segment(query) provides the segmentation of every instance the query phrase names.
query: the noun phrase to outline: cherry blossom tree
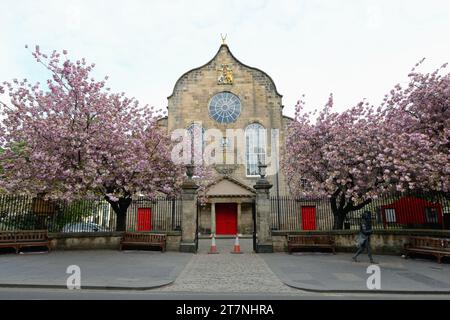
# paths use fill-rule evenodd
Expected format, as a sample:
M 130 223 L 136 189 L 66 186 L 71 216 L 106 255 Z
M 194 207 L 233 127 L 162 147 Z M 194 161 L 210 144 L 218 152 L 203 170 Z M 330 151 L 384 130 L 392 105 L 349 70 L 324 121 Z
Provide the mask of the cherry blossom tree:
M 360 209 L 372 201 L 372 196 L 378 194 L 383 183 L 378 160 L 379 148 L 377 144 L 378 136 L 378 129 L 373 107 L 362 101 L 354 107 L 341 113 L 332 112 L 333 100 L 331 95 L 328 102 L 320 112 L 315 123 L 311 123 L 315 112 L 302 112 L 304 108 L 304 103 L 301 99 L 297 105 L 296 119 L 289 125 L 286 143 L 286 150 L 283 156 L 283 164 L 290 188 L 296 197 L 329 197 L 334 217 L 334 229 L 342 229 L 346 215 L 351 211 Z
M 112 93 L 106 86 L 107 77 L 100 81 L 91 78 L 95 64 L 88 64 L 85 59 L 72 61 L 65 50 L 61 53 L 54 51 L 49 55 L 42 53 L 37 45 L 33 55 L 37 62 L 43 65 L 51 74 L 45 86 L 29 83 L 27 79 L 3 83 L 0 92 L 8 94 L 11 102 L 1 102 L 2 110 L 0 133 L 0 141 L 3 151 L 0 155 L 0 187 L 10 192 L 21 192 L 44 195 L 46 199 L 55 198 L 72 200 L 81 198 L 102 196 L 110 203 L 117 216 L 117 231 L 125 230 L 127 209 L 135 195 L 154 196 L 158 193 L 175 194 L 183 176 L 184 167 L 173 163 L 170 158 L 171 140 L 164 128 L 159 127 L 156 120 L 160 112 L 152 107 L 140 106 L 137 100 L 126 97 L 124 93 Z
M 332 95 L 313 123 L 316 112 L 304 112 L 304 101 L 300 100 L 297 105 L 295 121 L 289 125 L 283 164 L 293 194 L 300 197 L 329 197 L 334 217 L 334 229 L 342 229 L 345 218 L 348 212 L 360 209 L 381 195 L 396 191 L 426 190 L 442 192 L 448 196 L 449 188 L 450 159 L 449 138 L 450 133 L 449 98 L 450 89 L 449 74 L 441 75 L 445 65 L 430 74 L 420 74 L 413 71 L 409 74 L 410 81 L 406 89 L 397 84 L 386 96 L 383 103 L 377 108 L 364 101 L 341 113 L 332 112 L 333 101 Z
M 422 74 L 415 70 L 424 60 L 422 60 L 412 69 L 409 75 L 409 83 L 404 87 L 398 85 L 386 95 L 381 107 L 385 131 L 389 133 L 386 140 L 382 141 L 385 155 L 382 164 L 386 172 L 391 175 L 398 191 L 418 190 L 437 192 L 444 195 L 449 199 L 450 181 L 450 73 L 445 73 L 446 63 L 431 73 Z

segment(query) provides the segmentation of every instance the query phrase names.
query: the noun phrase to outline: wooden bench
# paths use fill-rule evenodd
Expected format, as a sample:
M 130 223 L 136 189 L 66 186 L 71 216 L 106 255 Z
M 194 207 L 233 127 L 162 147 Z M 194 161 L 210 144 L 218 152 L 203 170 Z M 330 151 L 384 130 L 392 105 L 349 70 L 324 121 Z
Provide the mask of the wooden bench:
M 328 235 L 287 235 L 288 252 L 290 253 L 297 249 L 330 249 L 334 255 L 336 254 L 335 250 L 335 246 L 333 237 Z
M 406 259 L 413 254 L 421 254 L 432 255 L 436 257 L 440 264 L 442 259 L 445 255 L 446 256 L 450 257 L 450 247 L 449 245 L 450 239 L 438 238 L 426 237 L 414 236 L 409 237 L 409 243 L 405 244 L 404 248 L 404 252 Z
M 125 232 L 122 237 L 120 243 L 120 250 L 123 250 L 123 247 L 128 246 L 151 247 L 155 247 L 160 248 L 163 253 L 166 249 L 166 235 L 164 234 L 147 233 L 137 232 Z
M 46 247 L 49 252 L 50 248 L 47 230 L 19 230 L 17 231 L 0 231 L 0 247 L 5 248 L 14 248 L 17 254 L 22 248 L 29 247 Z
M 16 254 L 18 252 L 16 244 L 16 240 L 15 233 L 14 231 L 0 231 L 0 248 L 12 248 L 16 250 Z

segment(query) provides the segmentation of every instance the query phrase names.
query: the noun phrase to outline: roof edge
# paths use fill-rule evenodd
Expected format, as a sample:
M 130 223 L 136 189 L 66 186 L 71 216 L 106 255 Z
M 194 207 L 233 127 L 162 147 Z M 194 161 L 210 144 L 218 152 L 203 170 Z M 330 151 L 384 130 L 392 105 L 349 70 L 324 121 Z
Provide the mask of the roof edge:
M 191 72 L 198 70 L 206 66 L 212 62 L 217 56 L 223 47 L 225 47 L 228 52 L 234 60 L 243 66 L 252 70 L 254 70 L 260 72 L 269 78 L 269 79 L 273 85 L 275 90 L 275 93 L 282 99 L 283 95 L 279 93 L 275 83 L 271 76 L 264 71 L 258 68 L 254 67 L 252 67 L 243 63 L 238 59 L 234 56 L 227 44 L 221 44 L 221 45 L 215 55 L 209 61 L 202 65 L 191 69 L 182 74 L 176 81 L 171 94 L 166 98 L 169 99 L 174 95 L 175 91 L 175 89 L 182 78 Z
M 198 67 L 193 68 L 187 71 L 180 76 L 175 83 L 175 84 L 172 91 L 172 93 L 166 98 L 169 99 L 174 95 L 175 91 L 175 89 L 180 81 L 183 77 L 191 72 L 198 70 L 208 65 L 209 64 L 216 58 L 220 51 L 222 47 L 222 46 L 226 46 L 227 48 L 229 47 L 225 44 L 222 44 L 219 48 L 215 55 L 213 56 L 214 57 L 204 64 Z M 230 51 L 229 51 L 230 53 L 232 52 Z

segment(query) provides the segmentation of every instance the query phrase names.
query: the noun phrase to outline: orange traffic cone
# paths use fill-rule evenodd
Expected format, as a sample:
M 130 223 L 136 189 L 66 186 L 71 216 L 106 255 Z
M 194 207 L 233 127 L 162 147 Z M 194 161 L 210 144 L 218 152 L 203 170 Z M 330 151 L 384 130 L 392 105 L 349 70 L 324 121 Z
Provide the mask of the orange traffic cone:
M 241 254 L 242 252 L 240 250 L 239 237 L 240 236 L 236 235 L 234 246 L 233 252 L 230 253 L 237 254 Z
M 211 238 L 212 238 L 210 251 L 207 253 L 212 254 L 218 254 L 216 245 L 215 238 L 215 234 L 211 234 Z

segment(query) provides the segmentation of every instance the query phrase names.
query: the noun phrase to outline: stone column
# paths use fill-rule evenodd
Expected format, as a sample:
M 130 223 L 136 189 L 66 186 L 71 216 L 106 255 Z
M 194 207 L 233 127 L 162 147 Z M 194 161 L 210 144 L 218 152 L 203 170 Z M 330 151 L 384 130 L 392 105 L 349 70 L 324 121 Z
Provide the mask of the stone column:
M 263 175 L 257 182 L 254 186 L 254 188 L 256 191 L 256 222 L 257 244 L 256 253 L 266 253 L 273 252 L 273 247 L 271 231 L 270 216 L 270 189 L 272 186 Z
M 182 231 L 180 247 L 180 252 L 196 252 L 196 246 L 195 239 L 196 241 L 197 223 L 197 191 L 198 187 L 192 179 L 191 167 L 187 165 L 187 172 L 188 178 L 184 182 L 182 186 L 182 201 L 181 224 Z
M 237 230 L 238 234 L 242 234 L 242 230 L 241 217 L 241 202 L 238 202 L 237 205 Z
M 215 206 L 215 202 L 212 202 L 211 205 L 211 234 L 216 234 L 216 215 Z

